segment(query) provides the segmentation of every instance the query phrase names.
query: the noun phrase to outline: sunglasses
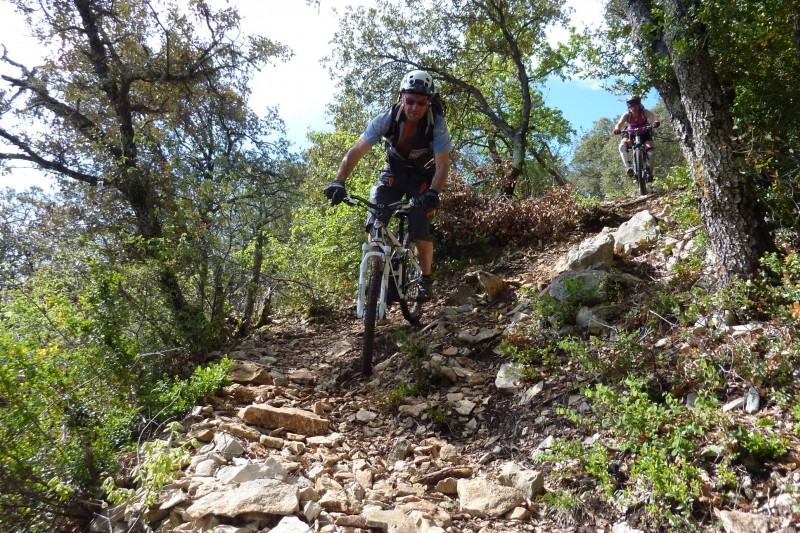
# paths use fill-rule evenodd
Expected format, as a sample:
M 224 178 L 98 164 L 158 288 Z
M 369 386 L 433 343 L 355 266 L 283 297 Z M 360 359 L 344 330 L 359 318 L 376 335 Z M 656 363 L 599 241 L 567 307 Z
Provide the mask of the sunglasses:
M 417 106 L 422 107 L 429 105 L 429 101 L 425 99 L 419 100 L 406 96 L 404 99 L 405 105 L 409 107 Z

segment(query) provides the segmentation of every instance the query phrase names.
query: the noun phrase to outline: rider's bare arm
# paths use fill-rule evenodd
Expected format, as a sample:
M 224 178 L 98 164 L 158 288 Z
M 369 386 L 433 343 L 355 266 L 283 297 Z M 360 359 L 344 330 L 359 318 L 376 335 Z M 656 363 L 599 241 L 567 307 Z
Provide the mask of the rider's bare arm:
M 434 159 L 436 171 L 432 180 L 430 188 L 440 193 L 444 191 L 449 171 L 449 152 L 443 152 L 435 154 Z
M 618 121 L 614 127 L 614 132 L 622 130 L 623 126 L 628 122 L 628 113 L 626 112 L 621 115 Z

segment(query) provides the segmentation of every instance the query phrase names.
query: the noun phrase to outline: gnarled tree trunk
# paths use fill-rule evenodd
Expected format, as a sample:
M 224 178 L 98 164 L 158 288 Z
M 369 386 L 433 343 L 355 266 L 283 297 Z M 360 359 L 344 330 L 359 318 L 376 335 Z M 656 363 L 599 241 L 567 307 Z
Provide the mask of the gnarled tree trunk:
M 774 245 L 749 176 L 743 170 L 741 158 L 734 153 L 733 137 L 733 123 L 730 106 L 716 72 L 713 59 L 705 45 L 707 31 L 691 10 L 697 3 L 693 0 L 665 0 L 658 5 L 664 8 L 666 22 L 660 28 L 652 16 L 652 3 L 648 0 L 620 0 L 620 4 L 632 25 L 637 45 L 649 57 L 668 57 L 671 68 L 669 72 L 656 72 L 654 76 L 656 86 L 668 109 L 699 193 L 701 215 L 708 231 L 713 263 L 718 269 L 721 281 L 725 284 L 735 277 L 749 278 L 758 270 L 760 258 L 764 252 L 773 249 Z

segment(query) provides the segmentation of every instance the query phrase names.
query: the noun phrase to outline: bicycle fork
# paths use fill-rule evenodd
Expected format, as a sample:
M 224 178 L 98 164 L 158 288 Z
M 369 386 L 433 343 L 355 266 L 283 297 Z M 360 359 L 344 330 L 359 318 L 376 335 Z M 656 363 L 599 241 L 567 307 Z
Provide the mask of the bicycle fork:
M 387 260 L 388 254 L 391 249 L 389 245 L 377 242 L 366 242 L 362 244 L 362 260 L 360 264 L 357 306 L 356 313 L 358 318 L 363 318 L 365 305 L 366 288 L 369 282 L 367 278 L 368 267 L 373 257 L 377 257 L 383 261 L 383 269 L 380 293 L 378 301 L 377 319 L 383 319 L 386 314 L 386 295 L 388 274 L 391 266 Z M 374 250 L 377 246 L 380 250 Z

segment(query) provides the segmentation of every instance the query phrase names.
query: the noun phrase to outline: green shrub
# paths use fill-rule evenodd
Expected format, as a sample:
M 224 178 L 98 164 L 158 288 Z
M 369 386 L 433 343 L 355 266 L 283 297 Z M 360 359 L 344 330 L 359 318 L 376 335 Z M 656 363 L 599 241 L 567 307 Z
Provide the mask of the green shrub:
M 778 337 L 772 338 L 764 335 L 755 339 L 753 346 L 735 346 L 732 352 L 720 363 L 731 364 L 733 370 L 745 380 L 758 385 L 768 386 L 776 397 L 781 393 L 785 393 L 791 396 L 798 394 L 798 379 L 800 375 L 800 347 L 795 340 Z
M 544 512 L 546 516 L 553 520 L 562 527 L 573 527 L 581 521 L 586 513 L 585 506 L 580 497 L 580 496 L 564 490 L 549 491 L 542 495 L 541 500 L 545 510 Z
M 450 412 L 440 405 L 434 405 L 428 400 L 426 412 L 428 419 L 438 431 L 449 429 Z
M 217 389 L 228 363 L 195 369 L 190 379 L 159 378 L 172 363 L 171 353 L 145 351 L 143 341 L 150 341 L 152 332 L 135 336 L 130 330 L 134 314 L 113 299 L 119 287 L 113 274 L 99 269 L 95 276 L 86 280 L 79 291 L 65 276 L 49 277 L 40 272 L 31 284 L 6 293 L 0 312 L 0 455 L 4 458 L 0 471 L 0 530 L 11 530 L 19 527 L 35 530 L 52 527 L 65 517 L 83 517 L 102 494 L 100 485 L 105 474 L 117 471 L 120 451 L 130 443 L 157 432 L 163 421 L 182 416 L 196 401 Z M 144 324 L 137 324 L 139 330 L 148 329 Z
M 788 440 L 780 435 L 773 433 L 765 434 L 761 432 L 753 430 L 749 430 L 739 427 L 733 431 L 733 435 L 739 445 L 741 454 L 749 455 L 758 462 L 769 460 L 779 459 L 788 453 Z
M 582 478 L 589 477 L 607 498 L 611 498 L 615 492 L 618 485 L 611 475 L 609 467 L 612 463 L 612 452 L 609 447 L 597 442 L 588 444 L 575 440 L 563 440 L 556 442 L 552 448 L 534 457 L 534 462 L 539 463 L 551 462 L 562 463 L 553 473 L 559 477 Z M 574 412 L 562 409 L 561 414 L 578 423 L 582 422 L 581 417 Z
M 702 277 L 703 273 L 704 261 L 703 256 L 699 253 L 692 253 L 687 256 L 675 264 L 672 268 L 673 276 L 670 283 L 674 290 L 684 290 L 691 287 Z
M 136 455 L 140 459 L 139 463 L 132 468 L 130 475 L 137 488 L 118 487 L 112 476 L 107 476 L 103 482 L 102 487 L 107 496 L 109 501 L 116 505 L 136 503 L 148 507 L 154 504 L 159 493 L 165 485 L 173 481 L 181 470 L 189 464 L 192 455 L 182 441 L 183 427 L 175 421 L 166 426 L 167 434 L 166 438 L 147 441 L 142 444 Z
M 677 386 L 693 390 L 701 390 L 705 391 L 709 394 L 713 394 L 719 391 L 725 384 L 725 380 L 714 357 L 699 356 L 696 354 L 690 354 L 678 359 L 674 381 Z
M 608 348 L 610 352 L 609 356 L 608 373 L 615 376 L 624 376 L 628 374 L 635 376 L 641 376 L 648 371 L 648 363 L 655 364 L 646 352 L 643 344 L 638 337 L 642 334 L 638 329 L 630 332 L 622 331 L 618 331 L 609 344 Z
M 399 385 L 389 391 L 378 399 L 378 405 L 381 411 L 385 413 L 391 413 L 396 412 L 399 407 L 405 403 L 408 396 L 417 396 L 416 391 L 412 390 L 405 382 L 401 382 Z
M 188 379 L 171 378 L 165 376 L 162 381 L 156 384 L 151 395 L 147 397 L 148 418 L 159 423 L 183 416 L 198 402 L 206 400 L 218 392 L 228 381 L 228 373 L 234 365 L 234 361 L 226 357 L 217 363 L 212 363 L 204 367 L 196 367 Z
M 576 277 L 563 280 L 564 298 L 559 301 L 549 294 L 537 295 L 532 295 L 532 303 L 531 314 L 543 325 L 548 325 L 555 329 L 559 328 L 567 324 L 574 324 L 580 307 L 595 305 L 608 300 L 611 296 L 611 280 L 595 284 L 589 283 L 583 277 Z
M 577 337 L 573 336 L 568 336 L 563 338 L 558 342 L 558 346 L 565 354 L 568 360 L 576 362 L 579 366 L 580 372 L 591 374 L 598 373 L 605 375 L 608 369 L 608 364 L 600 355 L 600 346 L 593 346 Z
M 655 530 L 664 527 L 684 529 L 691 527 L 691 514 L 700 494 L 702 474 L 697 462 L 712 429 L 725 424 L 715 400 L 704 397 L 699 398 L 691 410 L 671 395 L 657 395 L 649 390 L 645 380 L 630 377 L 623 380 L 621 391 L 601 384 L 583 391 L 593 402 L 591 416 L 564 409 L 558 411 L 584 430 L 598 432 L 602 437 L 589 445 L 579 440 L 562 441 L 539 457 L 540 462 L 555 463 L 556 471 L 565 469 L 568 476 L 574 468 L 593 479 L 604 495 L 609 505 L 615 505 L 621 501 L 645 501 L 646 523 Z
M 768 253 L 760 260 L 763 266 L 762 277 L 763 286 L 766 293 L 764 300 L 768 306 L 768 311 L 773 316 L 794 323 L 800 319 L 800 256 L 794 253 L 789 253 L 782 257 L 775 253 Z
M 409 396 L 416 397 L 427 395 L 433 386 L 432 382 L 433 376 L 430 364 L 432 350 L 424 341 L 414 338 L 405 328 L 398 328 L 386 336 L 387 340 L 396 342 L 398 350 L 408 357 L 408 363 L 414 378 L 413 384 L 402 381 L 394 388 L 389 390 L 386 394 L 378 398 L 377 402 L 383 412 L 395 412 L 399 406 L 404 404 Z
M 536 380 L 546 374 L 550 375 L 559 373 L 561 369 L 555 338 L 551 338 L 546 331 L 536 325 L 523 327 L 518 331 L 510 331 L 502 340 L 497 349 L 499 353 L 522 365 L 522 377 L 529 380 Z
M 308 168 L 313 171 L 302 184 L 299 198 L 303 199 L 292 207 L 291 225 L 285 227 L 277 226 L 272 228 L 264 259 L 265 264 L 270 265 L 271 277 L 275 279 L 276 290 L 273 302 L 276 308 L 287 310 L 299 309 L 305 311 L 313 306 L 315 313 L 340 308 L 355 299 L 358 280 L 358 272 L 361 256 L 361 245 L 365 240 L 364 223 L 366 211 L 342 203 L 331 208 L 320 192 L 335 174 L 341 155 L 331 159 L 330 153 L 343 154 L 358 137 L 340 130 L 336 132 L 314 133 L 314 145 L 307 154 Z M 372 150 L 361 162 L 347 181 L 348 192 L 368 198 L 370 188 L 376 177 L 374 170 L 382 156 L 378 150 Z
M 670 207 L 670 216 L 675 222 L 679 233 L 703 227 L 702 219 L 700 214 L 698 193 L 687 165 L 681 167 L 673 167 L 672 171 L 664 178 L 664 185 L 674 193 L 664 198 L 665 204 Z M 704 228 L 698 231 L 705 232 Z

